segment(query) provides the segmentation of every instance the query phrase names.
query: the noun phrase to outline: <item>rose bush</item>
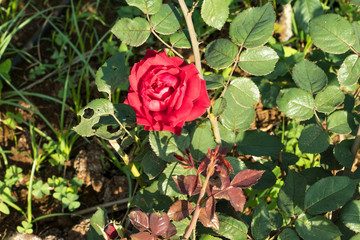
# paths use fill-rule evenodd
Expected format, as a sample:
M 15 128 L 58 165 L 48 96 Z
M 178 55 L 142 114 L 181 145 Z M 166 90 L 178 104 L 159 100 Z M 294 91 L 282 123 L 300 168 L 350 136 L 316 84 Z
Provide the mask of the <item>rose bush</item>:
M 202 115 L 210 105 L 210 101 L 207 93 L 205 81 L 200 79 L 196 67 L 192 64 L 188 64 L 183 60 L 177 57 L 168 57 L 165 51 L 159 52 L 152 50 L 148 50 L 143 60 L 135 64 L 131 70 L 129 78 L 130 83 L 128 96 L 125 103 L 130 105 L 135 111 L 136 115 L 137 123 L 144 126 L 145 130 L 168 131 L 181 135 L 180 134 L 185 121 L 191 121 Z

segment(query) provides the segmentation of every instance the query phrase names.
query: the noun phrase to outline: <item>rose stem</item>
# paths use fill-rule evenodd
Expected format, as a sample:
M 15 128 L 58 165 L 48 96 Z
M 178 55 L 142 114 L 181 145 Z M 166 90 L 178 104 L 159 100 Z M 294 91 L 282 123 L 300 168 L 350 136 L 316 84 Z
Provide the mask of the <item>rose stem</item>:
M 201 190 L 196 206 L 193 216 L 188 228 L 187 227 L 186 233 L 185 233 L 183 238 L 187 240 L 190 236 L 192 231 L 196 226 L 197 221 L 200 213 L 200 203 L 205 194 L 208 183 L 211 176 L 214 172 L 215 168 L 216 158 L 215 160 L 213 155 L 212 157 L 211 155 L 210 164 L 208 165 L 206 178 L 201 189 Z
M 182 11 L 185 17 L 186 25 L 187 23 L 188 30 L 190 37 L 192 47 L 195 60 L 195 65 L 199 73 L 200 78 L 203 79 L 200 54 L 199 47 L 199 43 L 197 40 L 196 34 L 192 20 L 192 11 L 189 12 L 189 11 L 184 1 L 185 0 L 179 0 L 179 3 Z
M 130 159 L 128 155 L 123 151 L 117 141 L 118 140 L 109 140 L 109 142 L 114 149 L 123 160 L 126 165 L 131 171 L 134 176 L 141 187 L 147 186 L 146 185 L 139 172 L 135 165 L 133 163 Z
M 179 0 L 179 3 L 182 11 L 185 17 L 185 19 L 190 37 L 192 47 L 195 60 L 195 65 L 199 73 L 199 76 L 202 80 L 203 78 L 201 63 L 201 60 L 199 48 L 199 43 L 197 40 L 197 38 L 192 19 L 192 13 L 199 1 L 196 2 L 193 6 L 191 10 L 189 11 L 184 1 L 185 0 Z M 214 135 L 214 139 L 217 144 L 217 145 L 221 145 L 221 139 L 220 132 L 218 126 L 216 117 L 210 112 L 210 108 L 207 108 L 208 117 L 210 121 L 212 128 L 213 133 Z

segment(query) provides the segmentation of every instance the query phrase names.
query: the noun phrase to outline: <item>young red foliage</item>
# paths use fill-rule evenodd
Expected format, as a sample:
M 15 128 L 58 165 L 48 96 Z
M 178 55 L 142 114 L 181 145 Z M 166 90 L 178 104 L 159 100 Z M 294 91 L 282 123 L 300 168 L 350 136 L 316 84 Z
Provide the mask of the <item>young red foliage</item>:
M 169 218 L 175 221 L 180 221 L 187 217 L 194 211 L 194 207 L 193 206 L 189 201 L 183 200 L 178 200 L 170 207 L 167 214 L 168 214 Z
M 175 182 L 177 187 L 181 193 L 189 195 L 190 197 L 194 195 L 199 194 L 202 186 L 201 180 L 199 180 L 199 176 L 195 175 L 190 175 L 186 176 L 180 175 L 178 176 L 174 176 L 172 177 Z

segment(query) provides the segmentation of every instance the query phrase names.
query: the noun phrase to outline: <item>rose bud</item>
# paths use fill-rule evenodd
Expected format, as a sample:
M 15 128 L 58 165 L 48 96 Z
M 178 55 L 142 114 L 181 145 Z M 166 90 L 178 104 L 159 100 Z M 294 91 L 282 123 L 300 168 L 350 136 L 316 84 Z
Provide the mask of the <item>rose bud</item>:
M 104 231 L 104 232 L 108 240 L 109 239 L 116 239 L 119 235 L 113 223 L 108 224 L 105 228 Z
M 207 93 L 205 81 L 200 78 L 196 67 L 192 64 L 188 64 L 182 59 L 178 57 L 168 57 L 165 51 L 159 52 L 152 50 L 148 50 L 143 60 L 135 64 L 131 70 L 129 78 L 130 83 L 128 96 L 125 103 L 130 105 L 135 111 L 138 125 L 143 125 L 145 130 L 165 131 L 169 131 L 180 135 L 183 126 L 185 122 L 194 120 L 202 115 L 210 105 L 210 101 Z

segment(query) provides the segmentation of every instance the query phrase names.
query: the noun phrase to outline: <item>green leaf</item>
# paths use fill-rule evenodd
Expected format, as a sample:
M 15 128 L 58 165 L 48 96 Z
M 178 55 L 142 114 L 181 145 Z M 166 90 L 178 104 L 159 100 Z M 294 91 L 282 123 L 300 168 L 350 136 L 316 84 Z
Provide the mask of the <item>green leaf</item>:
M 175 33 L 170 36 L 170 43 L 171 43 L 173 47 L 179 48 L 183 48 L 186 49 L 191 48 L 190 39 L 188 32 L 185 30 L 181 30 Z
M 298 144 L 299 148 L 302 153 L 320 153 L 326 150 L 328 147 L 330 143 L 330 139 L 327 133 L 323 131 L 323 129 L 317 124 L 310 124 L 303 129 L 300 136 Z
M 125 52 L 121 52 L 107 59 L 105 63 L 98 69 L 95 79 L 95 83 L 97 87 L 100 92 L 107 92 L 110 96 L 113 91 L 123 83 L 128 81 L 128 69 L 125 63 Z
M 355 5 L 360 6 L 360 0 L 352 0 L 348 1 L 351 2 L 349 3 Z
M 248 78 L 242 77 L 241 78 L 237 78 L 231 81 L 229 88 L 230 91 L 232 96 L 236 103 L 242 107 L 253 107 L 255 103 L 257 103 L 258 102 L 260 97 L 260 93 L 258 88 L 254 82 Z
M 196 159 L 200 160 L 207 153 L 209 148 L 212 149 L 216 147 L 217 146 L 215 142 L 210 122 L 209 120 L 205 120 L 198 125 L 192 130 L 191 135 L 191 141 L 190 150 L 192 155 L 194 159 Z
M 151 131 L 149 135 L 149 140 L 151 147 L 157 156 L 164 160 L 169 162 L 176 161 L 174 154 L 183 155 L 182 153 L 185 149 L 189 147 L 190 143 L 190 138 L 188 132 L 184 129 L 183 129 L 180 136 L 170 132 L 166 131 Z
M 185 176 L 190 175 L 196 175 L 196 171 L 193 169 L 184 169 L 181 164 L 177 163 L 179 162 L 175 162 L 168 165 L 160 176 L 159 181 L 154 183 L 157 185 L 157 186 L 160 193 L 167 196 L 173 197 L 178 196 L 182 194 L 178 189 L 175 182 L 172 177 L 172 176 L 183 175 Z
M 254 212 L 253 217 L 251 224 L 251 229 L 252 235 L 255 239 L 259 240 L 263 240 L 266 239 L 269 234 L 271 230 L 270 217 L 269 212 L 266 205 L 263 201 L 260 201 L 259 205 L 256 207 Z
M 355 85 L 358 81 L 360 77 L 360 61 L 359 56 L 358 56 L 354 54 L 347 56 L 346 58 L 342 64 L 338 72 L 338 79 L 341 86 L 350 86 Z
M 304 202 L 306 186 L 306 182 L 305 178 L 293 170 L 289 170 L 286 178 L 285 183 L 281 188 L 278 194 L 277 202 L 278 206 L 287 216 L 292 217 L 298 215 L 302 213 L 304 208 Z
M 354 30 L 356 38 L 354 45 L 353 43 L 353 47 L 359 54 L 360 50 L 360 22 L 358 21 L 354 21 L 352 24 L 352 26 Z
M 310 21 L 310 35 L 314 44 L 315 45 L 324 51 L 331 53 L 339 54 L 344 53 L 348 51 L 350 46 L 355 43 L 355 35 L 354 30 L 351 25 L 348 21 L 337 14 L 326 14 L 315 18 Z
M 223 97 L 219 97 L 221 98 L 216 99 L 211 111 L 214 115 L 216 117 L 220 116 L 225 110 L 227 105 L 226 102 L 226 101 Z
M 318 239 L 327 240 L 332 240 L 342 235 L 340 231 L 336 225 L 328 219 L 323 216 L 317 216 L 313 217 L 305 214 L 295 221 L 295 227 L 297 232 L 300 236 L 302 239 L 311 240 L 320 240 Z
M 353 164 L 354 158 L 351 152 L 351 150 L 354 140 L 352 139 L 346 139 L 335 145 L 334 151 L 334 155 L 337 161 L 342 165 L 350 169 L 351 169 Z
M 151 16 L 150 20 L 151 24 L 154 28 L 155 31 L 161 34 L 168 35 L 175 33 L 179 28 L 180 26 L 181 19 L 178 11 L 176 7 L 170 4 L 163 4 L 160 10 L 155 14 Z
M 333 113 L 328 117 L 327 126 L 328 130 L 335 133 L 344 134 L 349 134 L 355 126 L 354 120 L 352 114 L 346 111 L 342 110 Z
M 327 84 L 328 80 L 327 76 L 324 71 L 313 62 L 308 61 L 304 60 L 299 63 L 297 63 L 294 67 L 292 74 L 292 76 L 296 84 L 301 88 L 311 93 L 315 93 L 323 89 Z
M 298 120 L 306 120 L 311 118 L 314 114 L 313 108 L 315 104 L 313 98 L 310 93 L 304 90 L 296 88 L 290 88 L 288 89 L 282 89 L 279 94 L 276 101 L 279 108 L 285 115 L 291 118 Z
M 278 239 L 279 240 L 300 240 L 300 239 L 294 230 L 290 229 L 291 228 L 287 228 L 279 234 Z
M 261 162 L 245 162 L 245 164 L 248 169 L 261 170 L 265 170 L 265 171 L 260 179 L 256 185 L 252 186 L 253 189 L 261 189 L 263 190 L 272 187 L 276 182 L 276 177 L 272 171 L 274 169 L 270 167 L 260 163 Z
M 312 167 L 305 169 L 299 173 L 306 178 L 306 182 L 307 186 L 313 185 L 314 184 L 321 179 L 332 176 L 331 172 L 329 171 L 327 171 L 320 167 Z
M 163 160 L 156 156 L 156 154 L 150 149 L 145 149 L 144 151 L 139 154 L 136 158 L 137 160 L 141 160 L 141 165 L 146 175 L 148 176 L 149 180 L 152 180 L 158 176 L 162 171 L 165 168 L 166 164 Z
M 101 207 L 101 208 L 98 209 L 91 218 L 90 221 L 90 225 L 89 229 L 87 233 L 87 239 L 90 240 L 103 240 L 104 238 L 101 231 L 106 225 L 107 221 L 107 213 L 106 209 Z
M 253 107 L 243 107 L 237 104 L 230 91 L 226 91 L 224 98 L 225 98 L 227 103 L 227 107 L 224 112 L 221 116 L 221 121 L 224 127 L 225 127 L 232 131 L 239 132 L 249 129 L 254 120 L 255 115 L 255 111 Z
M 95 134 L 96 130 L 92 128 L 94 127 L 93 126 L 99 122 L 101 116 L 106 116 L 112 114 L 114 114 L 114 107 L 112 103 L 108 100 L 106 99 L 96 99 L 92 101 L 86 106 L 78 112 L 78 116 L 79 114 L 81 116 L 81 120 L 80 124 L 75 127 L 74 128 L 74 132 L 75 131 L 80 135 L 85 137 L 89 137 Z
M 357 185 L 357 181 L 353 180 L 348 177 L 342 176 L 330 176 L 322 179 L 318 181 L 310 187 L 307 191 L 305 195 L 305 202 L 304 206 L 307 212 L 313 215 L 320 214 L 326 212 L 335 210 L 344 205 L 352 196 Z
M 238 134 L 237 139 L 236 137 L 237 150 L 243 154 L 247 155 L 262 156 L 274 154 L 280 152 L 283 147 L 283 145 L 280 140 L 276 137 L 268 134 L 268 133 L 258 130 L 249 130 Z
M 11 65 L 11 61 L 10 59 L 6 59 L 5 61 L 0 64 L 0 72 L 4 74 L 8 74 L 10 71 L 11 67 L 12 63 Z
M 220 30 L 225 23 L 228 17 L 229 13 L 229 9 L 228 4 L 227 4 L 222 0 L 204 0 L 201 7 L 201 16 L 205 22 L 207 24 L 219 30 Z
M 114 26 L 112 27 L 111 32 L 118 38 L 125 43 L 131 46 L 139 46 L 143 44 L 148 38 L 150 35 L 150 26 L 148 22 L 143 18 L 139 17 L 137 17 L 133 19 L 126 18 L 122 18 L 116 22 Z
M 360 200 L 353 200 L 345 205 L 341 210 L 340 213 L 340 219 L 347 227 L 353 231 L 358 232 L 360 232 Z
M 8 207 L 4 202 L 0 201 L 0 212 L 1 212 L 7 215 L 10 214 L 10 211 Z
M 220 88 L 224 86 L 224 77 L 222 75 L 218 74 L 210 74 L 208 75 L 204 75 L 204 79 L 206 82 L 206 88 L 209 90 L 216 89 Z
M 345 95 L 338 86 L 334 85 L 329 85 L 322 91 L 317 94 L 315 98 L 315 102 L 316 110 L 319 112 L 326 113 L 330 113 L 336 110 L 337 106 L 338 106 L 345 101 Z
M 261 95 L 261 102 L 264 106 L 268 108 L 272 108 L 276 106 L 276 99 L 280 91 L 280 88 L 277 86 L 269 84 L 264 84 L 266 85 L 259 86 L 260 91 Z
M 323 14 L 323 9 L 320 1 L 318 0 L 304 0 L 300 1 L 296 1 L 294 7 L 294 13 L 296 21 L 299 25 L 302 30 L 304 30 L 305 33 L 309 34 L 309 21 L 314 18 Z
M 233 20 L 230 26 L 230 36 L 233 42 L 239 45 L 242 45 L 247 48 L 252 48 L 260 46 L 265 44 L 270 38 L 272 34 L 274 27 L 275 19 L 275 15 L 273 7 L 270 3 L 268 3 L 261 7 L 249 8 L 237 15 Z
M 199 240 L 221 240 L 221 238 L 219 238 L 212 236 L 208 234 L 203 234 L 201 235 Z
M 253 75 L 257 76 L 262 75 L 266 75 L 270 73 L 274 70 L 276 64 L 279 58 L 277 54 L 272 48 L 264 46 L 259 47 L 250 49 L 247 49 L 241 53 L 240 57 L 239 66 L 245 71 Z
M 247 238 L 247 230 L 248 230 L 247 226 L 243 222 L 236 219 L 232 217 L 223 215 L 224 214 L 218 214 L 218 218 L 220 223 L 219 230 L 214 229 L 214 231 L 220 235 L 232 240 L 246 240 Z
M 220 38 L 213 41 L 209 44 L 207 46 L 205 50 L 205 59 L 207 63 L 211 68 L 216 69 L 223 69 L 228 67 L 232 64 L 233 64 L 237 55 L 238 51 L 238 47 L 228 39 L 224 39 Z
M 162 4 L 162 0 L 126 0 L 127 4 L 131 6 L 134 6 L 140 9 L 143 13 L 148 14 L 153 14 L 157 13 L 160 9 Z

